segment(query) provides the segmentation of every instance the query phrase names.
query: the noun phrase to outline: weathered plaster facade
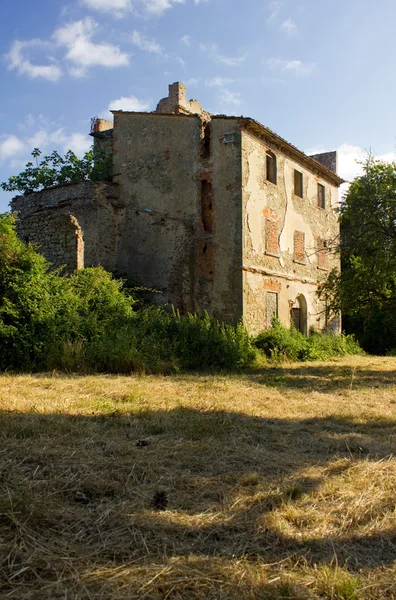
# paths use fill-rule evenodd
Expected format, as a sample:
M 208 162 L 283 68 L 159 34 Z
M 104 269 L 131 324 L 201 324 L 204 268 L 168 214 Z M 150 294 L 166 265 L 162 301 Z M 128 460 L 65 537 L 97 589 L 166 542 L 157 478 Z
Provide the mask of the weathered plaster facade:
M 101 263 L 107 269 L 120 271 L 139 280 L 145 287 L 157 289 L 156 300 L 164 304 L 173 304 L 182 311 L 207 311 L 221 320 L 234 323 L 242 319 L 250 330 L 256 332 L 268 326 L 276 313 L 286 325 L 292 320 L 305 333 L 310 326 L 325 328 L 323 307 L 316 299 L 317 282 L 339 261 L 329 250 L 339 233 L 335 209 L 338 201 L 337 188 L 342 181 L 335 173 L 336 153 L 310 158 L 268 129 L 251 119 L 208 114 L 196 100 L 186 100 L 184 84 L 174 84 L 169 87 L 169 97 L 161 100 L 153 113 L 113 111 L 115 123 L 94 119 L 91 132 L 97 145 L 114 154 L 113 184 L 72 184 L 13 199 L 13 209 L 19 213 L 18 229 L 22 238 L 36 243 L 54 265 L 66 264 L 68 270 Z

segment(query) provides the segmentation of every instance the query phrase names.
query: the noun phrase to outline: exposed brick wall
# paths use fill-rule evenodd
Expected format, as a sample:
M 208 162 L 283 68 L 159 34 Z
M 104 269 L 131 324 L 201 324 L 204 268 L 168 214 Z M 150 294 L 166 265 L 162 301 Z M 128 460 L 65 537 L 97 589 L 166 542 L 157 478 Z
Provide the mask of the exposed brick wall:
M 294 231 L 294 260 L 298 262 L 304 262 L 305 258 L 305 236 L 304 232 L 296 231 Z
M 265 251 L 268 253 L 278 255 L 279 253 L 278 227 L 277 223 L 271 219 L 266 219 L 265 228 Z
M 263 283 L 263 287 L 264 291 L 270 291 L 279 293 L 281 290 L 281 284 L 278 280 L 272 279 L 265 279 Z

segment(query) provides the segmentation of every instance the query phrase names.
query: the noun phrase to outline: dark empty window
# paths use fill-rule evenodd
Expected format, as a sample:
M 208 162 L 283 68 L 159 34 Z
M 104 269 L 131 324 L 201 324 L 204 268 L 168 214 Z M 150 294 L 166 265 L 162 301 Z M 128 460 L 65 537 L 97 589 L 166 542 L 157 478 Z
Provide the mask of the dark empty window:
M 277 183 L 277 164 L 276 157 L 274 153 L 270 151 L 267 151 L 266 156 L 266 180 L 272 183 L 275 184 Z
M 300 171 L 294 170 L 294 194 L 299 197 L 303 199 L 303 175 Z
M 326 204 L 325 199 L 325 188 L 322 184 L 318 183 L 318 205 L 319 207 L 324 209 Z
M 212 183 L 206 180 L 201 180 L 201 212 L 203 228 L 205 232 L 211 233 L 213 224 L 212 209 Z

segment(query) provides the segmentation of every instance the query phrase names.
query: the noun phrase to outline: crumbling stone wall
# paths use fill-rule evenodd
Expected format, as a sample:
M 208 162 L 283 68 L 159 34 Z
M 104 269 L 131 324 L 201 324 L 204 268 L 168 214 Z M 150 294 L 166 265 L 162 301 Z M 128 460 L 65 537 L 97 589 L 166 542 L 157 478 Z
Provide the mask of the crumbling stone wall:
M 14 198 L 12 202 L 12 211 L 17 213 L 17 232 L 21 239 L 37 244 L 44 256 L 55 266 L 66 265 L 68 271 L 85 266 L 103 265 L 108 270 L 115 270 L 120 223 L 123 215 L 123 205 L 119 202 L 117 184 L 101 183 L 88 182 L 69 184 L 47 189 L 40 192 Z
M 84 267 L 84 248 L 83 233 L 75 216 L 64 210 L 45 210 L 38 213 L 33 213 L 22 220 L 18 222 L 18 231 L 19 237 L 27 243 L 32 243 L 38 246 L 39 251 L 50 260 L 53 267 L 64 267 L 66 272 L 72 272 L 77 269 Z

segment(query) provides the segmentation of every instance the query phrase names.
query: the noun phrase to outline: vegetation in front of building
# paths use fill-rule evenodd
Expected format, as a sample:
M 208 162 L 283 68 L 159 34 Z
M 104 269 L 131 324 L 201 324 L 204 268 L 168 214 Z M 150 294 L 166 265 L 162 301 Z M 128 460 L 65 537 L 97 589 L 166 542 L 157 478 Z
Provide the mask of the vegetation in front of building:
M 121 281 L 115 280 L 102 267 L 82 269 L 67 277 L 60 276 L 59 272 L 49 270 L 49 264 L 30 244 L 25 245 L 17 237 L 12 216 L 4 215 L 0 217 L 0 369 L 44 370 L 55 368 L 78 371 L 130 372 L 136 370 L 159 371 L 173 371 L 183 368 L 237 368 L 249 365 L 257 353 L 245 328 L 241 324 L 234 327 L 220 323 L 206 315 L 202 318 L 195 315 L 182 316 L 176 312 L 167 312 L 157 307 L 146 307 L 135 310 L 136 300 L 130 290 L 123 290 Z
M 307 337 L 293 327 L 289 329 L 282 324 L 279 319 L 275 318 L 271 328 L 262 332 L 255 338 L 254 342 L 257 348 L 261 350 L 266 356 L 272 360 L 277 361 L 288 359 L 294 361 L 299 360 L 303 361 L 324 360 L 337 356 L 360 354 L 362 350 L 353 335 L 337 335 L 330 333 L 323 333 L 314 331 Z
M 321 298 L 326 301 L 329 311 L 334 312 L 342 311 L 344 327 L 348 333 L 353 333 L 364 349 L 372 354 L 384 354 L 395 351 L 396 345 L 396 163 L 389 163 L 368 159 L 362 175 L 354 180 L 340 206 L 340 218 L 341 238 L 340 242 L 341 262 L 341 272 L 333 271 L 319 289 Z
M 180 369 L 196 369 L 209 368 L 232 369 L 250 366 L 259 355 L 259 350 L 272 359 L 307 360 L 324 360 L 332 356 L 359 353 L 359 347 L 351 337 L 315 334 L 307 338 L 293 329 L 289 330 L 276 321 L 271 329 L 262 333 L 254 340 L 241 323 L 233 327 L 204 315 L 181 315 L 177 312 L 137 303 L 134 293 L 100 267 L 82 269 L 69 276 L 62 276 L 59 271 L 50 270 L 48 262 L 29 244 L 22 243 L 16 235 L 13 217 L 4 214 L 0 219 L 0 369 L 40 370 L 61 369 L 71 372 L 110 372 L 129 373 L 133 371 L 174 372 Z

